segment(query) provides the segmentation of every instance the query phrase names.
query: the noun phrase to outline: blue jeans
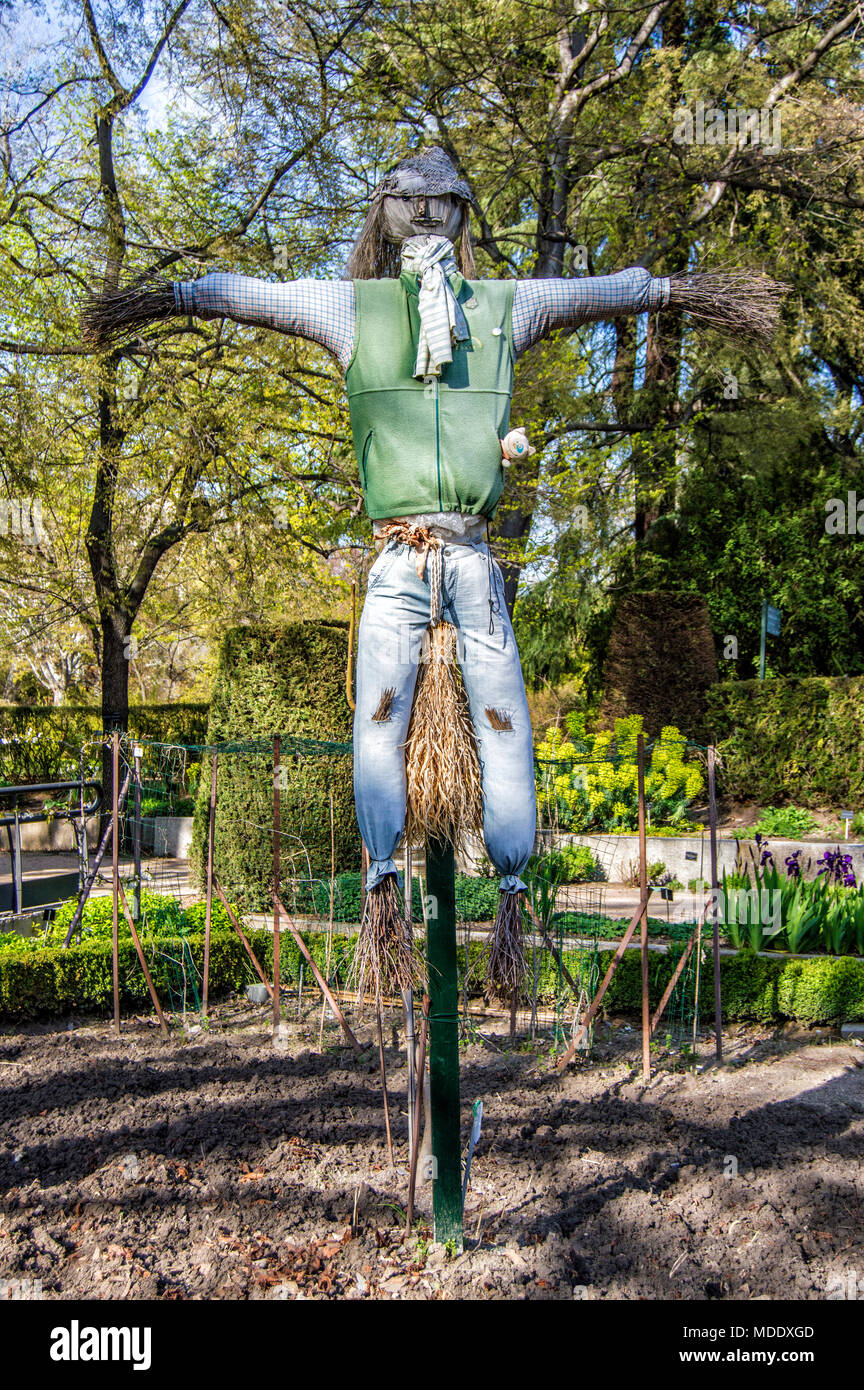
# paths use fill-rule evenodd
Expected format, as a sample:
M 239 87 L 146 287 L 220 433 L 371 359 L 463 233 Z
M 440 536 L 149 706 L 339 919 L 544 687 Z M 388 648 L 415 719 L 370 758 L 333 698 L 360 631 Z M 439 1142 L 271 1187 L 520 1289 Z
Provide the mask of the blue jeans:
M 488 856 L 501 876 L 501 888 L 512 892 L 525 886 L 520 876 L 533 849 L 536 821 L 532 732 L 517 648 L 504 597 L 502 576 L 485 543 L 444 544 L 440 616 L 457 629 L 457 651 L 474 726 L 482 776 L 484 837 Z M 423 637 L 430 618 L 429 563 L 422 579 L 417 572 L 417 552 L 407 545 L 390 540 L 372 567 L 358 635 L 354 736 L 354 792 L 359 829 L 370 856 L 368 889 L 398 870 L 393 857 L 403 831 L 406 807 L 405 746 Z M 374 721 L 384 690 L 395 690 L 388 720 Z M 488 710 L 504 715 L 511 728 L 493 728 Z

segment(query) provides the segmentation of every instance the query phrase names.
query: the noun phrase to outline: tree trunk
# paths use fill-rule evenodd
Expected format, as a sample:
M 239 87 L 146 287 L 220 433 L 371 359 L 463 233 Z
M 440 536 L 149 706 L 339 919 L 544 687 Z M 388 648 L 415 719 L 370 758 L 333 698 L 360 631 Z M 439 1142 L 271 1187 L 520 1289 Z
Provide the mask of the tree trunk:
M 104 615 L 102 623 L 102 645 L 103 655 L 102 678 L 102 723 L 103 731 L 102 770 L 103 804 L 100 819 L 100 836 L 110 819 L 113 793 L 112 738 L 114 730 L 125 733 L 128 727 L 129 646 L 128 641 L 131 622 L 121 610 L 112 609 Z M 120 782 L 122 786 L 123 775 L 121 767 Z

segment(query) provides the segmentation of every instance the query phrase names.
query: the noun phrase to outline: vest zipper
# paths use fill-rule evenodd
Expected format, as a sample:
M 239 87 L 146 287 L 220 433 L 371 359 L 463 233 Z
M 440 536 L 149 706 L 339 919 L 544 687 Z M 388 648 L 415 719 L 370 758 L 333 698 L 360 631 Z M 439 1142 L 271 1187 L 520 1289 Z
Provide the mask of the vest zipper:
M 374 429 L 370 429 L 365 441 L 361 457 L 361 464 L 362 484 L 365 491 L 367 485 L 366 464 L 369 450 L 374 432 Z
M 440 433 L 439 410 L 439 378 L 435 376 L 435 442 L 436 466 L 439 510 L 444 510 L 443 505 L 440 462 Z

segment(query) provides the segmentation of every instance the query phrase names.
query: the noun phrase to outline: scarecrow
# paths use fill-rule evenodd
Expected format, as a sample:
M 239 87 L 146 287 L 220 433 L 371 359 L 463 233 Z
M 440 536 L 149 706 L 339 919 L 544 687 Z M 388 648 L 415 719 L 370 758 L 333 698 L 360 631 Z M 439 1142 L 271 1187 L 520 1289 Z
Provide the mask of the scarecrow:
M 469 230 L 472 193 L 443 149 L 431 148 L 405 158 L 378 183 L 343 280 L 301 279 L 279 283 L 219 272 L 181 283 L 162 282 L 96 296 L 85 311 L 85 332 L 100 345 L 170 315 L 227 318 L 309 338 L 332 352 L 344 370 L 360 483 L 380 552 L 370 572 L 358 639 L 354 733 L 354 782 L 358 824 L 369 855 L 366 907 L 356 959 L 362 983 L 378 993 L 409 989 L 414 973 L 413 948 L 397 893 L 396 851 L 403 833 L 461 844 L 480 833 L 500 881 L 499 905 L 487 956 L 487 984 L 512 1000 L 523 977 L 522 876 L 535 839 L 534 765 L 529 711 L 500 569 L 490 553 L 488 530 L 505 484 L 507 463 L 533 451 L 523 431 L 509 428 L 515 363 L 520 354 L 554 329 L 673 308 L 748 341 L 771 335 L 782 290 L 772 280 L 745 271 L 654 277 L 638 266 L 607 276 L 563 279 L 477 280 Z

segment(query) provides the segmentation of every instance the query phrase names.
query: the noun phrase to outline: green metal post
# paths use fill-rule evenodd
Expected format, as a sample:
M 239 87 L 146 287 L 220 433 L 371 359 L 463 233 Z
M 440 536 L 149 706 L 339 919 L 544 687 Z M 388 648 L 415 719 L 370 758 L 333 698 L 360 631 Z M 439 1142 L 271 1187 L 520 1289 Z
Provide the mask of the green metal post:
M 434 1156 L 433 1187 L 434 1238 L 439 1245 L 451 1241 L 460 1252 L 463 1244 L 463 1220 L 461 1182 L 460 1097 L 458 1034 L 458 994 L 454 852 L 451 844 L 429 841 L 426 848 L 427 894 L 431 900 L 427 920 L 427 952 L 430 1006 L 429 1044 L 430 1070 L 430 1103 L 433 1152 Z

